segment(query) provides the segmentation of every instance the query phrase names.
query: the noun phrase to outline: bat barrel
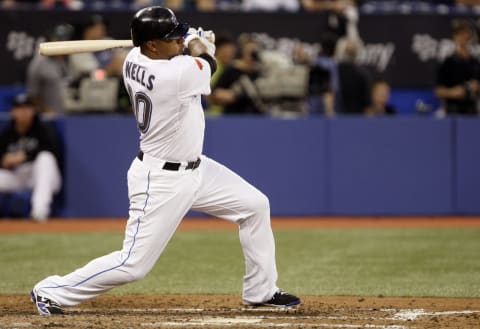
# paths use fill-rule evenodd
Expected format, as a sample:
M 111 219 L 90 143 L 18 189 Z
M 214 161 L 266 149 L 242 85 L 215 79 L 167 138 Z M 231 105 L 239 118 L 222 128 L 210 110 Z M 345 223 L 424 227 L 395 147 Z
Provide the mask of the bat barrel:
M 92 52 L 101 51 L 114 48 L 125 47 L 133 47 L 133 44 L 131 40 L 78 40 L 74 41 L 64 41 L 44 42 L 39 45 L 39 54 L 46 56 L 53 56 L 75 54 L 75 53 Z

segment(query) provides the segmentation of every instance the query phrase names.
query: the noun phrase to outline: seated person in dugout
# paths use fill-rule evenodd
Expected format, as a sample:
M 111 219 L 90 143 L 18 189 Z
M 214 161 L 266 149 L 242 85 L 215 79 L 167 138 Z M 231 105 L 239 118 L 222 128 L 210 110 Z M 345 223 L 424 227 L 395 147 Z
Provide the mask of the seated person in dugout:
M 31 189 L 32 193 L 31 204 L 31 217 L 37 221 L 44 221 L 50 216 L 50 208 L 53 197 L 60 189 L 62 180 L 56 156 L 56 141 L 46 125 L 40 121 L 33 102 L 31 98 L 24 94 L 19 94 L 14 99 L 11 111 L 12 118 L 10 122 L 0 135 L 0 192 L 7 193 Z

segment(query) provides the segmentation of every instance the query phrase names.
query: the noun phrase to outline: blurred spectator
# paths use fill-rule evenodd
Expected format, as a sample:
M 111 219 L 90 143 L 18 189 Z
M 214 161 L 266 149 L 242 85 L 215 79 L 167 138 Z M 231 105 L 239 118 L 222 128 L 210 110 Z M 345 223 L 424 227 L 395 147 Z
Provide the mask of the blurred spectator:
M 295 46 L 293 50 L 292 59 L 295 64 L 310 66 L 314 60 L 315 56 L 310 54 L 306 51 L 305 46 L 304 44 L 300 42 L 296 45 Z
M 336 99 L 338 102 L 339 96 L 339 82 L 338 65 L 334 57 L 337 36 L 330 32 L 326 32 L 321 37 L 321 51 L 310 70 L 309 85 L 309 93 L 312 98 L 312 112 L 319 112 L 329 116 L 334 116 L 337 108 Z
M 338 68 L 339 82 L 339 94 L 340 98 L 338 101 L 339 107 L 342 113 L 349 114 L 363 114 L 370 104 L 370 79 L 367 71 L 355 63 L 360 49 L 360 42 L 354 39 L 345 39 L 345 47 L 343 55 L 339 60 Z
M 27 70 L 27 91 L 33 98 L 39 110 L 42 112 L 60 113 L 64 111 L 64 99 L 66 92 L 66 86 L 68 82 L 67 65 L 67 60 L 65 56 L 60 56 L 50 57 L 42 56 L 37 53 L 29 64 Z M 72 26 L 68 24 L 61 24 L 54 27 L 47 32 L 47 41 L 63 41 L 71 39 L 74 30 Z
M 234 62 L 232 66 L 225 69 L 223 73 L 218 79 L 213 88 L 212 101 L 216 104 L 223 106 L 225 114 L 243 114 L 247 113 L 254 114 L 264 113 L 265 109 L 258 93 L 257 87 L 255 85 L 255 80 L 259 78 L 261 65 L 259 53 L 259 46 L 257 42 L 248 37 L 241 36 L 239 43 L 240 49 L 240 58 Z
M 40 2 L 42 7 L 44 8 L 53 9 L 81 9 L 83 5 L 83 1 L 75 0 L 41 0 Z
M 85 1 L 77 0 L 2 0 L 1 3 L 1 7 L 6 8 L 30 8 L 35 7 L 47 9 L 73 9 L 77 10 L 82 8 Z
M 374 116 L 391 115 L 396 114 L 396 110 L 393 106 L 389 104 L 390 92 L 390 87 L 388 83 L 384 80 L 376 80 L 372 85 L 371 105 L 367 109 L 365 112 L 368 116 Z
M 184 3 L 202 2 L 202 9 L 205 5 L 204 2 L 209 2 L 215 5 L 216 1 L 214 0 L 0 0 L 0 7 L 9 9 L 20 8 L 30 8 L 53 9 L 67 9 L 76 10 L 88 8 L 96 9 L 111 8 L 122 8 L 127 9 L 131 6 L 143 7 L 157 5 L 171 8 L 172 9 L 184 9 Z
M 337 36 L 335 47 L 335 56 L 337 59 L 341 59 L 348 55 L 344 54 L 347 50 L 345 45 L 355 43 L 359 53 L 363 47 L 363 44 L 359 35 L 358 28 L 359 14 L 356 1 L 348 0 L 303 0 L 302 3 L 304 7 L 307 11 L 325 11 L 328 13 L 327 22 L 327 30 Z
M 350 0 L 302 0 L 302 5 L 306 11 L 326 11 L 328 14 L 328 28 L 331 32 L 336 33 L 338 37 L 359 38 L 358 27 L 359 14 L 356 1 Z
M 251 11 L 256 11 L 254 10 L 263 11 L 273 11 L 284 10 L 293 12 L 294 11 L 298 11 L 300 7 L 299 0 L 243 0 L 242 5 L 244 10 Z
M 456 4 L 458 5 L 469 6 L 480 6 L 480 0 L 456 0 Z
M 123 49 L 105 50 L 107 51 L 81 53 L 70 55 L 69 60 L 69 72 L 72 77 L 72 81 L 69 96 L 67 100 L 67 110 L 97 110 L 101 111 L 117 109 L 118 102 L 125 104 L 123 100 L 127 94 L 124 90 L 122 79 L 122 67 L 127 51 Z M 77 25 L 77 39 L 92 40 L 110 39 L 107 34 L 107 23 L 101 15 L 92 15 L 85 21 Z M 95 92 L 96 96 L 86 94 Z M 103 89 L 104 97 L 100 94 Z
M 178 10 L 183 8 L 184 6 L 184 0 L 133 0 L 135 5 L 139 7 L 143 7 L 156 5 L 160 6 L 167 7 L 173 10 Z
M 70 56 L 70 72 L 74 78 L 92 74 L 96 69 L 103 69 L 107 75 L 121 76 L 123 61 L 123 57 L 118 56 L 118 52 L 110 50 L 105 51 L 74 54 Z M 97 14 L 89 17 L 86 21 L 82 22 L 76 26 L 77 30 L 77 39 L 88 40 L 93 40 L 110 39 L 107 34 L 107 24 L 102 16 Z
M 242 8 L 242 0 L 216 0 L 216 6 L 217 10 L 230 11 L 240 11 Z
M 60 190 L 62 180 L 56 158 L 57 154 L 56 141 L 45 124 L 40 121 L 32 100 L 23 93 L 15 97 L 12 107 L 12 119 L 10 123 L 0 136 L 0 192 L 14 192 L 29 189 L 33 189 L 31 201 L 31 216 L 34 220 L 43 221 L 49 217 L 51 204 L 54 194 Z
M 438 68 L 437 75 L 435 92 L 442 101 L 445 110 L 447 114 L 478 114 L 477 103 L 480 93 L 480 63 L 476 58 L 471 55 L 470 50 L 471 44 L 475 33 L 470 23 L 464 20 L 455 20 L 452 25 L 453 31 L 453 39 L 455 43 L 455 53 L 443 61 Z
M 1 3 L 1 7 L 4 8 L 9 9 L 13 9 L 21 7 L 27 7 L 38 6 L 39 4 L 39 0 L 21 0 L 23 1 L 17 0 L 2 0 Z
M 1 7 L 4 8 L 8 9 L 13 8 L 15 8 L 17 4 L 18 3 L 14 0 L 2 0 L 1 3 Z
M 219 78 L 224 72 L 227 68 L 231 66 L 235 57 L 237 51 L 237 47 L 235 42 L 233 38 L 230 34 L 223 33 L 218 33 L 215 40 L 216 50 L 215 55 L 217 62 L 217 70 L 213 75 L 211 79 L 211 87 L 215 86 Z M 216 104 L 210 104 L 209 108 L 208 110 L 209 114 L 221 114 L 223 111 L 223 106 Z
M 215 0 L 195 0 L 195 6 L 196 10 L 203 12 L 212 12 L 216 11 L 217 7 L 217 1 Z

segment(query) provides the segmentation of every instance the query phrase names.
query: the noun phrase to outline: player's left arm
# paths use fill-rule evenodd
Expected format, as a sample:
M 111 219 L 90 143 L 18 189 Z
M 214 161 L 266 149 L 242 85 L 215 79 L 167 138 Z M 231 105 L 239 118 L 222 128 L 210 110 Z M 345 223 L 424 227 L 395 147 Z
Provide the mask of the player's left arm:
M 209 54 L 206 50 L 206 48 L 202 41 L 198 40 L 194 40 L 190 43 L 193 50 L 194 51 L 190 50 L 193 57 L 199 57 L 203 59 L 207 62 L 210 67 L 211 75 L 213 75 L 217 69 L 217 65 L 215 57 Z
M 203 59 L 207 62 L 210 67 L 211 75 L 213 75 L 217 69 L 217 65 L 215 57 L 215 52 L 216 48 L 214 42 L 214 33 L 211 31 L 204 31 L 200 28 L 197 30 L 191 28 L 185 40 L 185 44 L 189 51 L 191 56 L 198 57 Z

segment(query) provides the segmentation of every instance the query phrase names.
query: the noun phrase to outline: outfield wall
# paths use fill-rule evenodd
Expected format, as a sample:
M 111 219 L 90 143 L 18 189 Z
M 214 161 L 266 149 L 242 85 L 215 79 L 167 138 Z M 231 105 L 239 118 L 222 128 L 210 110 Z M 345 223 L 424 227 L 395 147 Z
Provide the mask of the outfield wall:
M 282 120 L 252 117 L 222 117 L 207 119 L 205 154 L 227 165 L 268 195 L 273 215 L 425 215 L 480 214 L 480 148 L 477 144 L 480 139 L 480 120 L 476 118 L 451 118 L 439 120 L 430 118 L 414 117 L 381 118 L 345 117 L 332 119 L 316 118 L 297 120 Z M 138 135 L 133 117 L 128 116 L 72 116 L 58 119 L 57 124 L 64 136 L 64 164 L 65 182 L 63 215 L 70 217 L 82 217 L 127 216 L 128 207 L 126 173 L 131 162 L 138 150 Z

